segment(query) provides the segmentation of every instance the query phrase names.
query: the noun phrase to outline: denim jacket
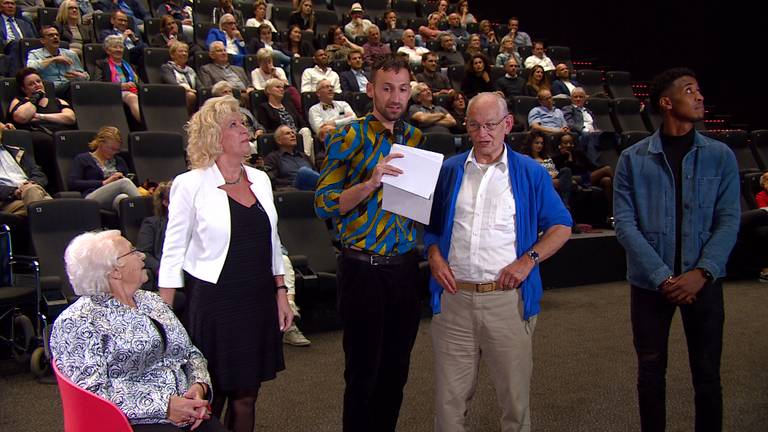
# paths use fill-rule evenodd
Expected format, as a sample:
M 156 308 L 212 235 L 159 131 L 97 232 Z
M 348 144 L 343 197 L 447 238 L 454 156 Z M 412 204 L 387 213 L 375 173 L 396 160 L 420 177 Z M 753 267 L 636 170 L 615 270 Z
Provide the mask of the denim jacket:
M 676 237 L 675 208 L 675 187 L 673 173 L 663 152 L 660 131 L 626 149 L 619 158 L 614 181 L 614 211 L 617 238 L 626 251 L 628 280 L 632 285 L 655 291 L 668 276 L 673 275 Z M 702 135 L 696 132 L 691 150 L 683 157 L 683 166 L 681 259 L 683 272 L 698 268 L 704 269 L 717 278 L 725 276 L 725 268 L 728 257 L 735 242 L 740 220 L 739 177 L 735 155 L 725 144 Z

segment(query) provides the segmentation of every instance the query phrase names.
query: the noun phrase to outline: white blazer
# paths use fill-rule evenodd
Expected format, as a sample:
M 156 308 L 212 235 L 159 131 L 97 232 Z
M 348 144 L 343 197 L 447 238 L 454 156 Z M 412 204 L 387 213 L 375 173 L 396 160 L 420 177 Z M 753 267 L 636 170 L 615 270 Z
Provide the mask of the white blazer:
M 229 206 L 227 193 L 218 187 L 226 182 L 215 162 L 211 167 L 195 169 L 178 176 L 173 180 L 170 196 L 169 215 L 159 273 L 159 288 L 179 288 L 184 286 L 183 270 L 197 278 L 212 283 L 217 283 L 227 255 L 230 241 L 231 227 Z M 275 276 L 284 274 L 281 245 L 277 229 L 277 215 L 273 200 L 271 183 L 265 172 L 245 166 L 245 173 L 251 184 L 250 188 L 269 217 L 272 234 L 272 271 Z

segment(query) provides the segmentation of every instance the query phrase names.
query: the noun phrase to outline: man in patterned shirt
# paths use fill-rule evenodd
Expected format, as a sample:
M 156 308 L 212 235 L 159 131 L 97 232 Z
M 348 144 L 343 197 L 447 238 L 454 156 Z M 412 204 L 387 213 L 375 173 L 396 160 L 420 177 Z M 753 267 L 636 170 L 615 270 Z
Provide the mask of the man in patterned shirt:
M 391 54 L 376 59 L 366 91 L 373 102 L 373 112 L 336 131 L 330 138 L 327 158 L 324 163 L 315 197 L 315 208 L 319 217 L 334 219 L 343 249 L 338 269 L 339 309 L 344 331 L 343 344 L 345 355 L 344 431 L 395 431 L 408 371 L 411 351 L 417 333 L 420 315 L 417 256 L 415 252 L 416 236 L 413 220 L 382 210 L 382 175 L 397 175 L 403 172 L 388 163 L 402 155 L 389 152 L 395 141 L 411 147 L 420 146 L 424 139 L 421 131 L 400 120 L 405 112 L 410 94 L 410 73 L 407 61 Z

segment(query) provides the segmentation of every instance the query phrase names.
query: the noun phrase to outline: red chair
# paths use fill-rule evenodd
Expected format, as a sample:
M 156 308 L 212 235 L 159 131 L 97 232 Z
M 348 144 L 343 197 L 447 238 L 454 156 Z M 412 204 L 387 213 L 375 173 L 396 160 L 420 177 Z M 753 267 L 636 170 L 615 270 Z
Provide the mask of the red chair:
M 52 360 L 52 367 L 57 380 L 63 407 L 65 432 L 95 432 L 99 431 L 122 432 L 132 432 L 133 430 L 125 414 L 113 403 L 80 387 L 62 374 L 57 367 L 56 362 Z

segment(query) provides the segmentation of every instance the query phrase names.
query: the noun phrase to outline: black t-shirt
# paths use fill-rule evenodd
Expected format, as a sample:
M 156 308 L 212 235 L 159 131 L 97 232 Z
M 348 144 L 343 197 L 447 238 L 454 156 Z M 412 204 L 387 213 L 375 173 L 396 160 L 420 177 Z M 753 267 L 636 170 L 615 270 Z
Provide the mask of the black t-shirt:
M 693 145 L 695 131 L 692 127 L 689 132 L 681 136 L 669 136 L 661 133 L 662 148 L 673 174 L 675 190 L 675 226 L 676 230 L 674 271 L 675 275 L 679 275 L 682 271 L 681 259 L 682 239 L 682 218 L 683 214 L 682 197 L 682 186 L 683 181 L 682 174 L 684 157 L 691 149 Z

